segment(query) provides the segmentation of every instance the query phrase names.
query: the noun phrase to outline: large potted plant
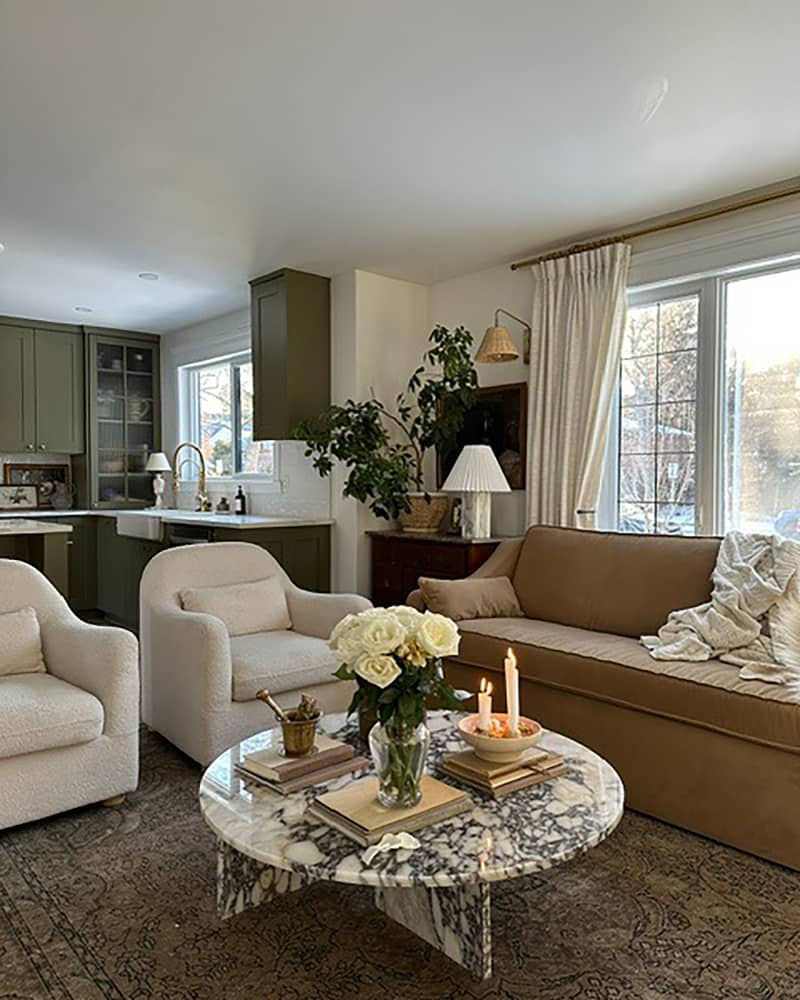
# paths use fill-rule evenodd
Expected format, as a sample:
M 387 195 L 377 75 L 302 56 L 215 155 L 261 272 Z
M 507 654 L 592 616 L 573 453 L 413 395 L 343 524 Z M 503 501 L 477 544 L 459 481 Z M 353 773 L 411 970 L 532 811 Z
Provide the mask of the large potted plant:
M 330 646 L 340 665 L 334 676 L 341 680 L 355 680 L 357 687 L 348 711 L 374 715 L 378 720 L 369 732 L 369 743 L 379 783 L 378 799 L 386 806 L 399 807 L 416 804 L 421 798 L 420 784 L 430 740 L 425 721 L 427 700 L 434 697 L 442 708 L 459 709 L 468 693 L 454 690 L 445 680 L 441 657 L 456 655 L 460 643 L 456 624 L 447 617 L 429 612 L 421 613 L 411 607 L 399 606 L 387 609 L 377 608 L 346 616 L 334 629 L 329 640 Z
M 400 520 L 404 530 L 436 532 L 447 510 L 447 497 L 428 494 L 424 487 L 423 461 L 427 450 L 447 448 L 463 425 L 464 415 L 477 399 L 477 375 L 471 356 L 472 336 L 462 325 L 452 330 L 438 324 L 430 334 L 428 350 L 423 354 L 422 361 L 409 378 L 405 391 L 396 396 L 394 411 L 374 396 L 362 402 L 348 400 L 342 405 L 332 405 L 317 417 L 299 424 L 294 436 L 306 442 L 306 455 L 320 475 L 328 476 L 337 462 L 342 462 L 347 470 L 343 493 L 367 504 L 377 517 Z

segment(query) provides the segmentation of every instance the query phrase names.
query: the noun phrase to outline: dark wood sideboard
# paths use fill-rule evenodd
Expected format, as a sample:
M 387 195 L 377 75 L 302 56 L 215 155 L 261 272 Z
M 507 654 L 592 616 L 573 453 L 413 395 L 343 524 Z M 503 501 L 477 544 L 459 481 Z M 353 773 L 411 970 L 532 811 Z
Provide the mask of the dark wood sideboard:
M 371 599 L 377 606 L 388 606 L 404 603 L 409 593 L 417 587 L 417 579 L 422 576 L 444 579 L 458 579 L 468 576 L 482 565 L 499 544 L 500 539 L 472 540 L 455 535 L 425 535 L 388 530 L 367 532 L 371 538 Z

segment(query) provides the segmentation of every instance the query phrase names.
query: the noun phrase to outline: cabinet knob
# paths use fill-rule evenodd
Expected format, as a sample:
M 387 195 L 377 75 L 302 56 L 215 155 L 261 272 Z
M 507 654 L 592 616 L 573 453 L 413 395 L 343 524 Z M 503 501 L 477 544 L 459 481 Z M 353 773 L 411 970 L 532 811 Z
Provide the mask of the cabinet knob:
M 31 442 L 31 444 L 27 444 L 26 447 L 27 450 L 34 450 L 34 446 Z
M 46 449 L 46 445 L 44 444 L 40 444 L 39 447 L 40 450 L 45 451 Z

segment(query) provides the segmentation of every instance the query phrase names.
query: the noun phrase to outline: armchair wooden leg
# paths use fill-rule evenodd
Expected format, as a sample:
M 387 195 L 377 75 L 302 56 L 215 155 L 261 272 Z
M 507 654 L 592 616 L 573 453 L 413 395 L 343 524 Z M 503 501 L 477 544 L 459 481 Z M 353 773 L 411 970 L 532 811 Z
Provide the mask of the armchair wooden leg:
M 101 804 L 106 807 L 115 807 L 120 806 L 126 801 L 126 795 L 123 793 L 109 798 L 105 800 L 103 800 Z

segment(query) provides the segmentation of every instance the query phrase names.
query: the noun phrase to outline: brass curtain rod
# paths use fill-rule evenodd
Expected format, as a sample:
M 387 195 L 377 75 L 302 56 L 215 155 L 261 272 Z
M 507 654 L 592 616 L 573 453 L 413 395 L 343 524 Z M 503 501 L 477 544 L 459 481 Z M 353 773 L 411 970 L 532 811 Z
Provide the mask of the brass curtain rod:
M 695 212 L 671 220 L 644 226 L 625 232 L 584 242 L 580 242 L 567 247 L 514 263 L 510 265 L 512 271 L 547 261 L 565 258 L 574 254 L 629 240 L 651 234 L 695 223 L 795 195 L 800 195 L 800 182 L 789 187 L 775 191 L 752 196 L 726 205 Z

